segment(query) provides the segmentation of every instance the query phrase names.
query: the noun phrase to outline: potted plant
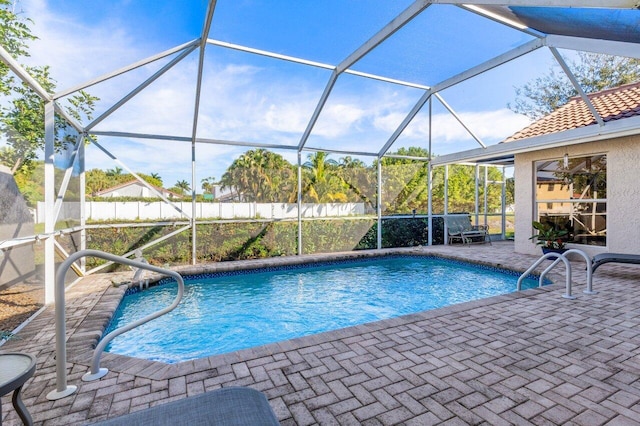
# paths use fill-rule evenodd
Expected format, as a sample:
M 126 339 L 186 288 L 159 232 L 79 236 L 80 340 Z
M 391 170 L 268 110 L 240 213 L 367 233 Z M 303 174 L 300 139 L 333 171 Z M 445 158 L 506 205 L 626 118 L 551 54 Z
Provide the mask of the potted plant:
M 533 220 L 532 225 L 538 232 L 535 236 L 534 234 L 530 239 L 537 240 L 536 244 L 541 246 L 543 253 L 553 252 L 557 252 L 561 253 L 566 251 L 564 238 L 568 233 L 568 231 L 563 229 L 557 229 L 553 224 L 534 221 Z

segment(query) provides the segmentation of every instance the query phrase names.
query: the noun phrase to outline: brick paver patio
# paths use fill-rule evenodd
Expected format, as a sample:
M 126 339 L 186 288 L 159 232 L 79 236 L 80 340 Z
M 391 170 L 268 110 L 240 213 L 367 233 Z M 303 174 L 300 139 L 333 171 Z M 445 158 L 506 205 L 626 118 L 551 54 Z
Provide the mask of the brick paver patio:
M 574 424 L 578 425 L 639 424 L 640 412 L 640 267 L 606 264 L 594 276 L 595 295 L 585 295 L 585 268 L 576 260 L 573 270 L 575 300 L 564 299 L 564 274 L 561 267 L 552 277 L 556 284 L 548 287 L 505 295 L 254 348 L 233 353 L 171 365 L 106 354 L 101 363 L 111 371 L 99 381 L 86 383 L 79 378 L 88 371 L 91 345 L 95 343 L 124 290 L 110 285 L 115 275 L 97 275 L 82 280 L 67 292 L 67 314 L 69 383 L 79 387 L 74 395 L 54 402 L 46 400 L 46 394 L 55 388 L 55 366 L 53 309 L 49 308 L 18 333 L 21 338 L 5 344 L 0 350 L 29 352 L 38 358 L 37 375 L 26 383 L 22 396 L 37 425 L 88 424 L 225 386 L 248 386 L 264 392 L 283 425 L 390 425 L 469 424 L 510 425 Z M 513 243 L 502 242 L 487 246 L 439 246 L 419 251 L 525 270 L 536 257 L 513 254 Z M 7 395 L 3 400 L 3 425 L 20 424 Z

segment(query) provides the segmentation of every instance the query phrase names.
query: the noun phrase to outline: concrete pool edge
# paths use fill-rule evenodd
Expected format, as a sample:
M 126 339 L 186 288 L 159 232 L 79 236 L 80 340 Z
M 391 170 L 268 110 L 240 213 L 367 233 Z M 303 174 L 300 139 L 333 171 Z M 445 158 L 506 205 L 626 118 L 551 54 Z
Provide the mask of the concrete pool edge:
M 420 312 L 297 338 L 228 353 L 171 364 L 109 353 L 103 353 L 101 365 L 112 371 L 130 374 L 154 380 L 163 380 L 181 376 L 187 371 L 193 374 L 236 363 L 245 359 L 253 359 L 293 349 L 302 349 L 378 331 L 392 327 L 404 326 L 477 307 L 486 304 L 498 303 L 510 299 L 528 298 L 540 292 L 557 290 L 557 286 L 553 285 L 525 291 L 509 293 L 432 310 Z M 264 268 L 279 266 L 304 264 L 330 261 L 353 260 L 393 255 L 413 255 L 435 257 L 483 265 L 518 272 L 522 272 L 499 263 L 472 260 L 465 256 L 463 249 L 460 256 L 440 253 L 432 249 L 428 251 L 417 248 L 408 249 L 392 249 L 272 258 L 218 263 L 194 266 L 177 267 L 173 269 L 185 275 Z M 125 293 L 127 286 L 114 284 L 125 282 L 128 274 L 104 274 L 109 277 L 101 295 L 75 330 L 69 336 L 67 345 L 69 361 L 81 365 L 90 366 L 94 348 L 102 335 Z M 552 280 L 559 282 L 556 277 L 551 276 Z

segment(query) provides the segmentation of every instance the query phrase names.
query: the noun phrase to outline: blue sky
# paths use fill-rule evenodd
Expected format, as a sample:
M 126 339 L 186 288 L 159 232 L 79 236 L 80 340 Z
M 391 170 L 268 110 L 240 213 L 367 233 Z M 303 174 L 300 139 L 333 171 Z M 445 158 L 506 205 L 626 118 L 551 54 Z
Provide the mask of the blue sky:
M 33 29 L 40 40 L 33 43 L 30 64 L 49 64 L 60 89 L 67 88 L 199 37 L 207 5 L 203 0 L 185 2 L 136 0 L 91 2 L 75 0 L 21 0 L 17 6 L 34 21 Z M 296 146 L 329 79 L 330 71 L 208 45 L 198 130 L 198 137 Z M 407 1 L 368 0 L 290 1 L 218 0 L 209 38 L 331 65 L 338 64 L 411 3 Z M 356 70 L 429 86 L 530 40 L 526 35 L 452 6 L 437 5 L 430 8 L 352 67 Z M 423 92 L 418 89 L 343 74 L 335 86 L 307 145 L 345 150 L 378 152 Z M 440 94 L 486 144 L 495 144 L 527 124 L 527 119 L 510 112 L 505 106 L 515 98 L 514 88 L 547 71 L 552 64 L 551 54 L 540 50 L 445 91 Z M 95 129 L 181 136 L 191 136 L 197 56 L 192 54 L 98 125 Z M 167 188 L 179 180 L 191 181 L 191 148 L 189 143 L 100 137 L 100 143 L 134 171 L 160 174 Z M 442 154 L 478 147 L 476 142 L 438 102 L 434 102 L 433 153 Z M 97 108 L 98 115 L 168 62 L 169 58 L 86 89 L 102 99 Z M 197 151 L 196 190 L 201 179 L 211 176 L 219 178 L 234 158 L 250 148 L 198 144 Z M 427 147 L 428 121 L 424 109 L 392 149 L 414 145 Z M 117 165 L 94 147 L 89 147 L 87 167 L 112 168 Z M 294 163 L 295 151 L 277 151 Z

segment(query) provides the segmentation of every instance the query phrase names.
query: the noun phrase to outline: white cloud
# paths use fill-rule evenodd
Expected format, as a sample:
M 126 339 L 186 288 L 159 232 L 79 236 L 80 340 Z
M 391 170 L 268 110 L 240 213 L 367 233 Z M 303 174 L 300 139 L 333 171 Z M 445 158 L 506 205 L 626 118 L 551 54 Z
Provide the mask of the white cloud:
M 50 65 L 53 78 L 58 82 L 58 89 L 63 89 L 91 79 L 120 67 L 141 59 L 140 50 L 126 32 L 115 23 L 103 22 L 99 25 L 95 22 L 79 22 L 71 15 L 59 10 L 54 12 L 50 10 L 46 0 L 22 0 L 21 5 L 28 17 L 33 20 L 33 32 L 39 39 L 30 43 L 31 58 L 27 60 L 30 65 Z
M 347 134 L 350 128 L 366 117 L 368 111 L 362 109 L 356 105 L 343 102 L 327 106 L 322 112 L 322 119 L 314 129 L 314 134 L 321 137 L 329 138 L 341 136 Z
M 468 128 L 482 140 L 489 143 L 500 141 L 531 123 L 528 118 L 504 108 L 497 110 L 490 111 L 468 112 L 458 113 L 458 115 Z M 453 115 L 446 113 L 442 113 L 432 116 L 432 139 L 438 141 L 448 143 L 470 140 L 472 137 Z M 404 136 L 413 139 L 427 140 L 429 130 L 427 120 L 418 118 L 408 126 Z

